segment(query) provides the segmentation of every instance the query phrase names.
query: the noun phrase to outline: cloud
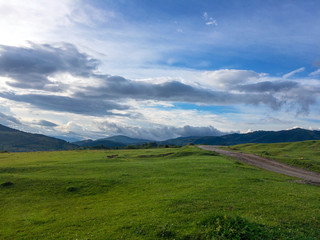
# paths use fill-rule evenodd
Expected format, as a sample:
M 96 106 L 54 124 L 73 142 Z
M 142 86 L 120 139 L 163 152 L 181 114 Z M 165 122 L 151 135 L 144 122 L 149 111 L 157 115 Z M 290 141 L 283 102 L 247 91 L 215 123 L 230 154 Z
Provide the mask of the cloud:
M 209 17 L 207 12 L 204 12 L 203 15 L 203 19 L 205 20 L 205 24 L 209 26 L 218 26 L 218 24 L 216 20 L 211 17 Z
M 182 137 L 195 136 L 220 136 L 226 134 L 211 126 L 203 127 L 195 127 L 187 125 L 181 128 L 175 128 L 176 135 L 177 134 L 178 134 Z
M 229 89 L 237 85 L 250 82 L 255 82 L 260 78 L 260 74 L 257 73 L 253 71 L 248 70 L 226 69 L 220 69 L 222 70 L 211 71 L 207 71 L 203 73 L 202 74 L 200 82 L 208 86 L 221 88 L 224 89 Z
M 58 125 L 52 122 L 45 120 L 37 120 L 39 121 L 34 121 L 33 124 L 46 127 L 57 127 Z
M 282 106 L 287 110 L 294 111 L 298 114 L 308 114 L 311 105 L 316 103 L 319 96 L 319 84 L 303 78 L 298 78 L 291 80 L 283 80 L 283 78 L 271 77 L 266 74 L 260 74 L 253 71 L 228 69 L 223 69 L 221 70 L 203 72 L 201 83 L 206 86 L 223 90 L 224 93 L 229 93 L 230 100 L 231 105 L 233 99 L 235 100 L 243 95 L 243 99 L 239 99 L 239 104 L 241 103 L 254 104 L 254 102 L 262 104 L 269 105 L 272 109 L 279 110 Z M 298 72 L 304 71 L 304 68 L 300 68 L 284 76 L 288 78 Z
M 263 124 L 270 124 L 285 125 L 292 124 L 293 122 L 291 121 L 283 120 L 273 117 L 268 116 L 264 118 L 261 118 L 259 121 Z
M 83 91 L 77 92 L 75 95 L 82 98 L 105 99 L 115 100 L 120 99 L 151 100 L 175 102 L 183 102 L 201 104 L 217 105 L 234 104 L 251 104 L 255 105 L 260 104 L 265 104 L 270 106 L 275 109 L 279 108 L 281 104 L 281 101 L 279 101 L 269 93 L 263 94 L 248 93 L 244 94 L 240 93 L 231 93 L 227 91 L 213 91 L 209 89 L 198 88 L 176 81 L 170 81 L 158 84 L 154 84 L 147 82 L 129 80 L 118 76 L 106 76 L 103 80 L 103 85 L 96 87 L 88 87 Z
M 0 119 L 2 124 L 8 125 L 12 125 L 12 123 L 20 125 L 22 124 L 20 120 L 14 117 L 0 112 Z
M 77 2 L 73 0 L 66 0 L 62 2 L 39 0 L 31 0 L 24 2 L 17 0 L 12 0 L 10 1 L 0 1 L 0 32 L 1 38 L 0 42 L 3 44 L 15 45 L 24 44 L 26 40 L 31 40 L 38 41 L 45 36 L 49 35 L 52 30 L 57 36 L 57 29 L 69 27 L 73 24 L 71 20 L 72 10 Z
M 280 109 L 280 107 L 285 107 L 285 109 L 291 111 L 295 111 L 297 115 L 304 114 L 309 114 L 310 106 L 316 104 L 319 97 L 319 91 L 320 89 L 319 84 L 315 84 L 312 82 L 308 82 L 308 80 L 299 79 L 294 81 L 284 81 L 275 79 L 274 81 L 264 81 L 256 83 L 248 84 L 238 85 L 233 88 L 239 91 L 247 94 L 252 93 L 260 94 L 265 94 L 269 93 L 275 100 L 274 104 L 278 104 L 278 108 L 273 109 Z
M 156 125 L 149 128 L 137 126 L 129 126 L 105 121 L 103 122 L 97 122 L 95 123 L 100 130 L 105 132 L 109 135 L 125 135 L 130 137 L 154 140 L 164 140 L 172 138 L 180 137 L 197 136 L 220 136 L 225 134 L 212 126 L 200 127 L 196 127 L 187 125 L 182 127 L 178 127 L 161 125 Z
M 69 73 L 75 76 L 87 77 L 91 76 L 98 65 L 98 60 L 90 58 L 88 55 L 79 52 L 77 48 L 72 44 L 64 43 L 57 44 L 57 46 L 46 44 L 40 44 L 30 43 L 30 47 L 16 47 L 0 45 L 0 76 L 8 77 L 12 79 L 8 84 L 17 88 L 43 89 L 53 83 L 49 78 L 59 73 Z
M 297 73 L 302 72 L 306 69 L 303 67 L 300 68 L 295 70 L 288 73 L 284 75 L 283 76 L 284 79 L 286 79 L 296 74 Z
M 310 73 L 309 76 L 315 76 L 320 75 L 320 69 L 318 69 L 315 71 Z
M 94 116 L 120 115 L 114 111 L 125 111 L 130 109 L 129 105 L 119 104 L 130 100 L 141 101 L 149 100 L 171 102 L 180 102 L 210 105 L 233 105 L 244 104 L 257 105 L 262 104 L 277 110 L 287 104 L 291 109 L 296 108 L 299 113 L 307 112 L 311 104 L 315 104 L 318 94 L 311 87 L 302 86 L 295 81 L 285 81 L 273 78 L 267 78 L 256 72 L 247 70 L 225 69 L 214 71 L 208 71 L 200 74 L 198 85 L 185 83 L 180 80 L 168 80 L 158 83 L 153 83 L 149 81 L 137 81 L 118 76 L 112 76 L 96 72 L 100 61 L 78 51 L 74 45 L 66 43 L 54 44 L 38 44 L 30 43 L 30 47 L 22 47 L 0 46 L 0 76 L 8 77 L 12 80 L 6 83 L 16 90 L 0 93 L 0 97 L 19 102 L 24 102 L 45 110 L 64 112 Z M 287 78 L 305 69 L 303 67 L 283 76 Z M 19 92 L 19 88 L 26 89 L 23 93 Z M 72 83 L 68 81 L 68 76 L 72 77 Z M 42 90 L 36 93 L 30 90 Z
M 41 109 L 62 112 L 66 112 L 78 114 L 88 115 L 95 116 L 116 115 L 120 115 L 122 114 L 113 113 L 112 110 L 125 110 L 129 108 L 128 106 L 122 105 L 111 101 L 95 99 L 74 98 L 62 96 L 52 95 L 30 94 L 23 94 L 19 95 L 11 93 L 0 93 L 0 97 L 19 102 L 29 103 Z
M 292 81 L 282 81 L 278 82 L 264 81 L 265 82 L 260 82 L 251 84 L 239 85 L 234 88 L 236 89 L 243 92 L 278 92 L 287 91 L 294 88 L 298 87 L 300 85 L 296 82 Z
M 290 96 L 287 105 L 293 109 L 295 109 L 297 115 L 306 114 L 308 114 L 311 105 L 315 105 L 317 103 L 317 99 L 319 96 L 320 88 L 313 88 L 315 89 L 303 88 L 297 88 L 290 91 Z

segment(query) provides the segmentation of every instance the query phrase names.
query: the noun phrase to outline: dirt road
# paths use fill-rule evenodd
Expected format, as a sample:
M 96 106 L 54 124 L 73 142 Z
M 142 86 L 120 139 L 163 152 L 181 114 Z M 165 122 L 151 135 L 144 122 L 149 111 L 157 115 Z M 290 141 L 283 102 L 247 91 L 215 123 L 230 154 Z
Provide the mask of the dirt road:
M 199 148 L 206 150 L 213 151 L 225 155 L 233 157 L 239 160 L 248 164 L 256 166 L 260 168 L 264 169 L 278 173 L 302 179 L 308 183 L 316 185 L 320 185 L 320 174 L 291 166 L 272 160 L 261 157 L 251 154 L 244 153 L 238 152 L 234 152 L 220 149 L 214 146 L 206 145 L 200 145 Z

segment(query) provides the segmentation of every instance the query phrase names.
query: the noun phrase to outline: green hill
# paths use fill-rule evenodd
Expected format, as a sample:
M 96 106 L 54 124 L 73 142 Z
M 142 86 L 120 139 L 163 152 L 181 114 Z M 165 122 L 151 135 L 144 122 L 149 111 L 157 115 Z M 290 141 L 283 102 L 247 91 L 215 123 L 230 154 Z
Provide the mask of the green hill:
M 41 151 L 67 150 L 76 148 L 77 146 L 69 143 L 63 140 L 39 134 L 33 134 L 24 132 L 1 125 L 0 126 L 0 151 L 20 152 Z

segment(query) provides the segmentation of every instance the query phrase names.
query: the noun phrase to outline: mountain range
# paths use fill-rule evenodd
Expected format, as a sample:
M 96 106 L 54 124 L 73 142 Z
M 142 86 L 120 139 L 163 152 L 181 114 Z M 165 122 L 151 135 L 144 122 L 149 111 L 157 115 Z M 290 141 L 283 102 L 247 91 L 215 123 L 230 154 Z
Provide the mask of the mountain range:
M 150 142 L 150 140 L 141 139 L 137 139 L 124 136 L 120 135 L 116 136 L 114 136 L 106 138 L 99 139 L 94 141 L 90 139 L 81 141 L 73 142 L 73 144 L 75 144 L 81 147 L 92 147 L 96 146 L 113 147 L 125 147 L 129 145 L 139 145 Z
M 320 140 L 320 131 L 297 128 L 289 130 L 275 131 L 257 131 L 249 133 L 237 133 L 220 136 L 195 137 L 181 137 L 164 141 L 153 141 L 145 139 L 138 139 L 120 135 L 94 140 L 86 140 L 70 143 L 63 140 L 38 134 L 27 133 L 1 125 L 0 126 L 0 151 L 24 152 L 33 151 L 45 151 L 66 150 L 75 149 L 81 147 L 90 147 L 124 148 L 129 145 L 139 145 L 146 144 L 150 142 L 156 142 L 157 145 L 169 145 L 182 146 L 188 144 L 226 145 L 233 145 L 247 143 L 268 143 L 289 142 L 293 142 L 309 140 Z
M 320 140 L 320 131 L 314 130 L 309 130 L 298 128 L 294 128 L 296 129 L 277 131 L 256 131 L 248 133 L 237 133 L 220 136 L 194 137 L 182 137 L 174 139 L 171 139 L 161 142 L 162 144 L 175 145 L 197 144 L 218 145 L 232 145 L 248 143 L 270 143 L 291 142 L 295 142 L 309 140 Z
M 221 136 L 191 137 L 181 137 L 164 141 L 154 141 L 142 139 L 137 139 L 131 138 L 124 136 L 117 136 L 100 139 L 94 141 L 90 140 L 75 142 L 73 143 L 83 147 L 89 147 L 102 145 L 106 147 L 121 147 L 126 146 L 131 144 L 138 145 L 150 142 L 155 142 L 159 145 L 171 145 L 182 146 L 188 144 L 197 144 L 220 145 L 233 145 L 245 143 L 270 143 L 289 142 L 293 142 L 309 140 L 320 140 L 320 131 L 314 130 L 309 130 L 298 128 L 294 128 L 296 129 L 277 131 L 258 131 L 247 133 L 239 133 L 229 134 Z

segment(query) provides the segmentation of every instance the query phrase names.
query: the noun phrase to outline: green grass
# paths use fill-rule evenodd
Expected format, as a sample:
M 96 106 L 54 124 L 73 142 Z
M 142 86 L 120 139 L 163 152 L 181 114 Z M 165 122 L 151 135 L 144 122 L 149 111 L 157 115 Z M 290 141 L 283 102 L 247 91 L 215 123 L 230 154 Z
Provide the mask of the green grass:
M 227 147 L 223 148 L 233 150 L 256 154 L 264 157 L 274 159 L 284 163 L 305 169 L 315 171 L 320 173 L 320 141 L 314 141 L 309 141 L 286 143 L 258 144 L 244 144 Z
M 319 187 L 295 183 L 292 178 L 258 169 L 191 146 L 178 149 L 118 150 L 44 152 L 26 153 L 0 153 L 0 239 L 186 239 L 320 239 L 320 194 Z M 107 158 L 111 155 L 119 155 L 113 158 Z

